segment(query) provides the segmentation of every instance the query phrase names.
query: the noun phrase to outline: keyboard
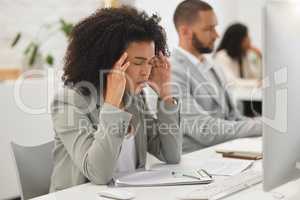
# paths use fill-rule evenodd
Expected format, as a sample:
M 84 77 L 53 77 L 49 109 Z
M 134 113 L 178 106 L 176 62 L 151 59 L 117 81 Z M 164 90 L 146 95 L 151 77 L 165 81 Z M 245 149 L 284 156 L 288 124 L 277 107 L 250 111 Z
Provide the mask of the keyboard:
M 259 183 L 262 182 L 262 173 L 257 171 L 252 170 L 248 170 L 246 171 L 241 173 L 237 175 L 226 178 L 222 180 L 217 181 L 207 185 L 201 186 L 201 188 L 193 191 L 189 193 L 184 196 L 181 196 L 180 199 L 189 200 L 218 200 L 234 194 L 242 190 L 246 189 Z

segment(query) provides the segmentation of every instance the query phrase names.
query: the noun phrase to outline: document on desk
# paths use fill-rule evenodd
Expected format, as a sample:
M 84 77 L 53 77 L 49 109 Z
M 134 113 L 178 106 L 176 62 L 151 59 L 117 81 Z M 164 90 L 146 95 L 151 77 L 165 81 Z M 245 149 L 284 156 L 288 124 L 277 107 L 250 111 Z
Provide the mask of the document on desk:
M 203 161 L 197 162 L 193 162 L 193 164 L 188 164 L 184 165 L 183 163 L 176 165 L 172 165 L 164 164 L 156 165 L 151 168 L 153 170 L 168 170 L 166 169 L 173 170 L 182 170 L 186 171 L 198 169 L 202 169 L 206 170 L 209 174 L 217 176 L 231 176 L 236 175 L 249 168 L 253 165 L 254 161 L 250 160 L 245 160 L 226 158 L 219 158 L 217 159 L 211 159 Z
M 230 141 L 232 142 L 228 142 L 223 145 L 217 145 L 219 146 L 214 149 L 218 152 L 238 152 L 247 153 L 258 154 L 262 154 L 262 138 L 260 137 L 256 138 L 246 138 Z
M 223 176 L 233 176 L 238 174 L 247 169 L 253 165 L 254 161 L 245 160 L 229 159 L 216 159 L 214 160 L 210 160 L 206 162 L 201 165 L 201 168 L 204 169 L 212 175 Z
M 129 187 L 138 187 L 161 186 L 165 186 L 182 185 L 203 184 L 207 184 L 212 182 L 212 178 L 208 176 L 202 177 L 196 175 L 195 173 L 179 171 L 161 170 L 147 170 L 145 171 L 138 172 L 128 175 L 124 176 L 115 180 L 115 186 L 124 187 L 124 186 Z

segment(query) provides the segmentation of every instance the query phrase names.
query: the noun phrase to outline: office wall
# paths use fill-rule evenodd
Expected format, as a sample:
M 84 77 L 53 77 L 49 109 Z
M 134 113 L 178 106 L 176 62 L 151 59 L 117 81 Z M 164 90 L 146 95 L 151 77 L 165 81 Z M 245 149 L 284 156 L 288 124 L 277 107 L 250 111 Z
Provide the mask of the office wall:
M 243 22 L 248 26 L 250 34 L 253 44 L 260 48 L 262 48 L 262 38 L 263 26 L 262 22 L 263 16 L 263 8 L 267 0 L 253 0 L 249 1 L 245 0 L 237 0 L 237 19 L 242 22 Z
M 87 0 L 83 1 L 79 0 L 67 0 L 63 1 L 59 0 L 44 0 L 40 1 L 34 0 L 0 0 L 0 25 L 1 29 L 0 34 L 0 67 L 20 67 L 21 63 L 22 54 L 27 43 L 26 39 L 37 38 L 44 41 L 48 40 L 42 47 L 42 51 L 53 53 L 55 57 L 61 58 L 64 52 L 66 45 L 66 41 L 62 33 L 55 34 L 50 37 L 48 32 L 45 28 L 41 28 L 42 25 L 49 24 L 54 24 L 61 17 L 69 21 L 76 21 L 92 12 L 98 7 L 102 5 L 102 0 Z M 21 40 L 20 46 L 15 49 L 11 49 L 10 45 L 15 35 L 19 31 L 23 32 L 24 40 Z

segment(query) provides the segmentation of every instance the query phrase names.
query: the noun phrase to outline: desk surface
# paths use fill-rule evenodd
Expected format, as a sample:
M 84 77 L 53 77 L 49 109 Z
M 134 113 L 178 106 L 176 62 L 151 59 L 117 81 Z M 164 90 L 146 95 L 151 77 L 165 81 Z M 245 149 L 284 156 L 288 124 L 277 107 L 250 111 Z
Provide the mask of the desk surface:
M 243 87 L 233 87 L 235 88 L 230 88 L 230 91 L 233 98 L 235 102 L 240 101 L 262 101 L 262 90 L 261 88 Z
M 169 200 L 178 199 L 177 197 L 181 194 L 189 192 L 201 187 L 200 185 L 190 185 L 188 186 L 180 186 L 158 187 L 141 187 L 115 188 L 118 190 L 124 190 L 132 192 L 136 195 L 136 200 L 149 200 L 158 199 Z M 90 199 L 101 199 L 105 200 L 105 198 L 99 197 L 97 194 L 99 191 L 107 189 L 107 186 L 100 185 L 94 185 L 90 183 L 77 186 L 61 191 L 36 198 L 34 200 L 48 200 L 71 199 L 75 200 Z M 262 183 L 241 192 L 233 195 L 226 198 L 228 200 L 252 200 L 256 198 L 260 200 L 274 200 L 278 192 L 285 195 L 285 197 L 291 196 L 295 194 L 295 192 L 299 190 L 300 182 L 299 183 L 290 185 L 284 186 L 275 191 L 269 193 L 263 192 L 262 187 Z M 198 160 L 204 161 L 212 158 L 223 159 L 219 154 L 215 153 L 214 149 L 219 145 L 184 155 L 181 162 L 180 166 L 184 167 L 186 165 L 192 163 L 200 161 Z M 261 170 L 261 161 L 256 161 L 253 167 Z M 151 165 L 158 164 L 152 161 Z

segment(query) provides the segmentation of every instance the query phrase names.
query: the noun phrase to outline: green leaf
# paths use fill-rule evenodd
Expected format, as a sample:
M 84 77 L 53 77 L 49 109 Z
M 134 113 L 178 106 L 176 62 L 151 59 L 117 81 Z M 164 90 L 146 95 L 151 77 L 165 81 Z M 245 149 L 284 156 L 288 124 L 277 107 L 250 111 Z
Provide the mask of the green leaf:
M 51 66 L 53 66 L 54 62 L 54 57 L 50 54 L 48 54 L 45 60 L 47 61 L 45 62 Z
M 21 37 L 21 33 L 20 32 L 18 33 L 17 34 L 14 39 L 11 45 L 11 47 L 13 47 L 17 44 Z
M 32 43 L 31 41 L 27 46 L 24 52 L 25 55 L 27 55 L 31 50 L 34 45 L 33 41 Z
M 29 66 L 33 66 L 35 62 L 37 55 L 39 46 L 36 44 L 34 44 L 33 48 L 29 61 Z
M 61 18 L 60 20 L 61 26 L 60 30 L 64 33 L 66 37 L 69 37 L 73 29 L 74 25 L 71 23 L 67 22 L 63 19 Z

